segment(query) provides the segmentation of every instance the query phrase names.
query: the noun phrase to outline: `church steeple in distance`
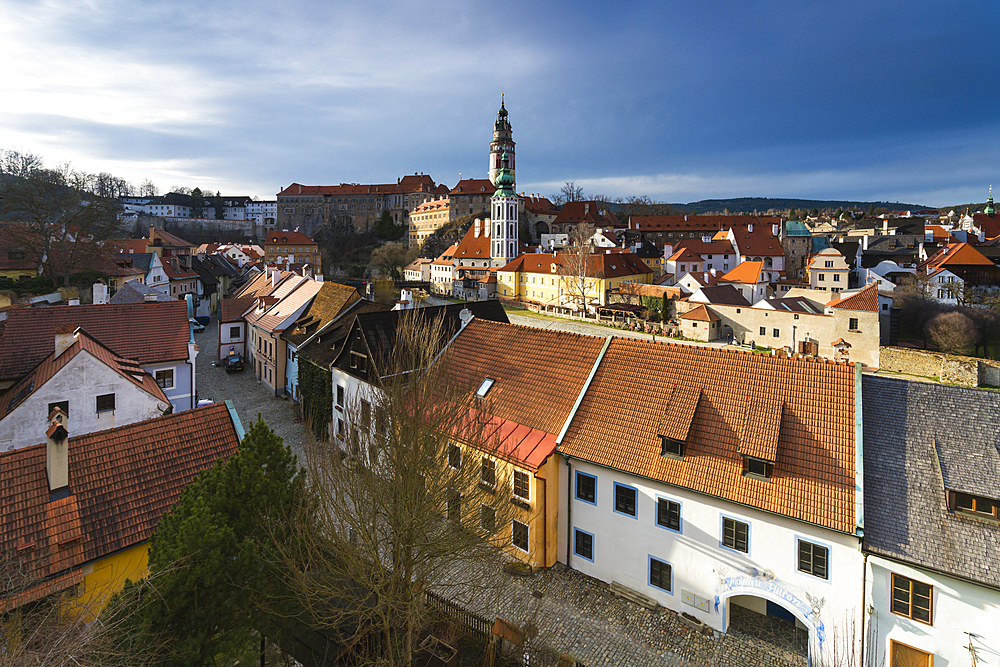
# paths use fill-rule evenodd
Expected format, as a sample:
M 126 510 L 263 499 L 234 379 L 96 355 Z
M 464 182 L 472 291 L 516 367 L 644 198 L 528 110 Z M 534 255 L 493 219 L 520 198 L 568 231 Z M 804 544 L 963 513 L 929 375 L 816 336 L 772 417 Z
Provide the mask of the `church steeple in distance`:
M 508 112 L 505 107 L 502 93 L 501 100 L 501 105 L 498 111 L 494 127 L 493 139 L 490 145 L 490 163 L 488 175 L 490 181 L 495 185 L 501 168 L 501 160 L 505 152 L 508 156 L 510 173 L 515 174 L 515 143 L 512 139 L 511 125 L 508 119 Z
M 995 214 L 994 202 L 992 195 L 992 186 L 990 185 L 988 198 L 986 203 L 986 207 L 984 213 L 991 216 Z

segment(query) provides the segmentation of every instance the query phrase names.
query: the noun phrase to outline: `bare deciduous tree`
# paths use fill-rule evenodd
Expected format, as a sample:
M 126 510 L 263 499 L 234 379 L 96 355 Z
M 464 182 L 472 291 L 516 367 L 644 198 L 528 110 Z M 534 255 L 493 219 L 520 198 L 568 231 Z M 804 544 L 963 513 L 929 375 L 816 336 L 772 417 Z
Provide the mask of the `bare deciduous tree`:
M 599 259 L 593 255 L 593 238 L 595 231 L 594 225 L 584 223 L 576 226 L 569 235 L 569 245 L 565 247 L 560 255 L 560 265 L 557 271 L 562 277 L 564 286 L 572 302 L 586 315 L 589 310 L 588 305 L 592 300 L 591 294 L 603 276 L 599 275 Z
M 959 310 L 938 314 L 925 325 L 925 331 L 929 340 L 942 351 L 955 354 L 968 354 L 972 352 L 976 341 L 980 336 L 975 322 Z
M 317 502 L 315 512 L 303 517 L 299 541 L 284 553 L 284 570 L 294 572 L 294 587 L 314 626 L 337 638 L 345 656 L 365 664 L 411 665 L 414 647 L 431 620 L 422 595 L 429 586 L 447 597 L 451 591 L 475 589 L 481 596 L 498 589 L 505 580 L 500 571 L 501 554 L 510 544 L 512 502 L 501 490 L 510 484 L 499 467 L 483 465 L 480 456 L 500 458 L 499 445 L 485 437 L 488 416 L 483 402 L 473 396 L 474 387 L 457 386 L 448 371 L 447 353 L 438 359 L 446 340 L 442 318 L 429 322 L 416 309 L 405 314 L 388 353 L 368 360 L 367 373 L 377 388 L 344 399 L 342 432 L 335 428 L 331 443 L 314 443 L 307 453 L 309 477 Z

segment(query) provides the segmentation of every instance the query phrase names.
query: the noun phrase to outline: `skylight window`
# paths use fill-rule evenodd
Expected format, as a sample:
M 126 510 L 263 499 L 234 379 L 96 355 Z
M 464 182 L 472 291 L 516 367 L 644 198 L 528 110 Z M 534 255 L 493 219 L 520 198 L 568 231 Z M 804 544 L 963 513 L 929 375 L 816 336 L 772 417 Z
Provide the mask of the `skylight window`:
M 490 389 L 494 384 L 495 380 L 487 377 L 483 381 L 479 387 L 476 392 L 476 396 L 480 398 L 484 398 Z

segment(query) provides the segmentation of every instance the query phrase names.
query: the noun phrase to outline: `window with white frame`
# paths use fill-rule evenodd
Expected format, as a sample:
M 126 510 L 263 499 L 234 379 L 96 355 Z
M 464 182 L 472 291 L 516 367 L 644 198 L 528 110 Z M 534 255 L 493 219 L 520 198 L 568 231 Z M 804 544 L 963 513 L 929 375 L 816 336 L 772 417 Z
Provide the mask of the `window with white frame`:
M 492 488 L 496 486 L 496 462 L 488 457 L 484 456 L 481 459 L 481 471 L 480 482 L 484 485 Z
M 174 374 L 173 369 L 162 370 L 156 371 L 155 379 L 158 386 L 164 389 L 174 387 Z
M 516 520 L 512 520 L 512 544 L 519 549 L 526 552 L 529 552 L 529 530 L 528 525 Z
M 528 473 L 516 469 L 513 474 L 513 493 L 514 497 L 525 502 L 530 502 L 530 477 Z

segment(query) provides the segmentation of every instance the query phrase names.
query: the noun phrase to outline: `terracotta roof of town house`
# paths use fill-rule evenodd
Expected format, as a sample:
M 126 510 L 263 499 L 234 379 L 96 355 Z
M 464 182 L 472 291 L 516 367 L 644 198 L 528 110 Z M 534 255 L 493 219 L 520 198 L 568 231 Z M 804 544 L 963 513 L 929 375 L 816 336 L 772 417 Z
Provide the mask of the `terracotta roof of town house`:
M 495 193 L 496 189 L 493 183 L 488 179 L 464 179 L 459 181 L 454 188 L 449 191 L 449 195 L 465 195 L 482 194 L 491 196 Z
M 666 261 L 685 262 L 703 262 L 704 260 L 700 255 L 687 247 L 682 247 L 675 251 Z
M 146 285 L 139 280 L 134 279 L 127 282 L 113 294 L 108 302 L 113 304 L 126 303 L 141 303 L 145 302 L 147 296 L 154 297 L 156 301 L 176 301 L 176 298 L 166 295 Z
M 988 215 L 984 213 L 977 213 L 972 215 L 975 226 L 982 230 L 986 239 L 994 239 L 1000 237 L 1000 216 L 995 215 Z
M 720 321 L 719 317 L 708 309 L 705 305 L 701 305 L 681 315 L 680 319 L 711 322 L 712 321 Z
M 327 195 L 337 196 L 350 195 L 385 195 L 399 193 L 424 192 L 435 192 L 440 189 L 435 188 L 433 179 L 429 175 L 419 174 L 403 176 L 397 184 L 344 184 L 325 186 L 311 186 L 294 183 L 280 191 L 277 196 L 285 197 Z
M 55 341 L 54 332 L 57 326 L 80 327 L 124 359 L 132 359 L 143 365 L 154 363 L 187 359 L 190 334 L 186 303 L 179 301 L 165 302 L 64 306 L 12 310 L 8 315 L 0 345 L 0 379 L 14 379 L 31 370 L 51 353 Z
M 196 248 L 195 244 L 193 244 L 177 236 L 162 229 L 153 229 L 152 233 L 154 237 L 154 244 L 163 247 L 192 248 Z M 155 244 L 156 239 L 160 240 L 161 244 Z
M 719 278 L 720 282 L 748 284 L 756 284 L 762 281 L 762 274 L 764 262 L 760 260 L 758 261 L 744 261 Z
M 683 441 L 687 440 L 696 410 L 702 394 L 701 389 L 687 386 L 675 386 L 666 399 L 666 405 L 661 416 L 657 432 L 657 436 Z
M 310 237 L 297 231 L 273 231 L 268 233 L 264 242 L 265 248 L 269 245 L 280 245 L 284 244 L 305 245 L 314 245 L 317 243 Z
M 612 228 L 619 223 L 614 215 L 601 210 L 602 204 L 594 199 L 590 201 L 581 201 L 565 202 L 552 224 L 563 224 L 586 223 L 600 227 L 607 226 Z
M 0 396 L 0 419 L 2 419 L 47 382 L 82 352 L 87 352 L 117 373 L 130 383 L 142 389 L 164 403 L 164 407 L 170 404 L 169 400 L 151 375 L 143 370 L 137 362 L 120 357 L 79 327 L 74 333 L 74 342 L 56 357 L 54 350 L 29 373 Z
M 474 393 L 486 377 L 495 381 L 483 399 L 476 399 L 480 421 L 490 423 L 486 435 L 494 435 L 508 449 L 510 455 L 537 467 L 555 449 L 555 438 L 561 431 L 605 342 L 604 338 L 496 322 L 475 318 L 452 341 L 442 359 L 456 385 Z M 546 350 L 544 355 L 515 354 L 518 349 Z M 499 362 L 497 350 L 508 351 Z
M 973 246 L 965 242 L 950 244 L 941 248 L 918 267 L 918 271 L 924 269 L 928 270 L 945 268 L 969 266 L 994 266 L 993 262 Z
M 491 260 L 490 227 L 490 221 L 486 220 L 481 223 L 479 237 L 475 236 L 476 222 L 471 226 L 453 252 L 453 257 L 460 260 L 469 260 L 473 259 L 486 260 Z M 518 242 L 518 252 L 524 252 L 528 249 L 524 243 Z
M 413 209 L 412 214 L 416 214 L 444 210 L 450 207 L 450 199 L 437 199 L 421 203 L 420 205 Z
M 711 271 L 703 271 L 697 272 L 687 271 L 678 279 L 678 283 L 686 275 L 690 275 L 702 288 L 711 287 L 716 285 L 718 281 L 717 276 L 712 274 Z
M 614 338 L 600 363 L 558 450 L 565 455 L 855 535 L 855 368 L 849 364 L 784 359 L 745 352 Z M 773 474 L 768 482 L 743 475 L 738 433 L 749 401 L 762 399 L 785 402 Z M 662 414 L 676 386 L 703 392 L 685 445 L 683 461 L 661 456 L 661 443 L 656 431 Z
M 776 461 L 781 427 L 783 408 L 783 402 L 767 397 L 754 397 L 748 400 L 739 432 L 739 441 L 738 450 L 741 455 L 761 459 L 772 463 Z
M 298 310 L 309 303 L 326 283 L 299 277 L 298 281 L 289 280 L 283 285 L 279 285 L 274 292 L 265 298 L 277 299 L 272 303 L 264 303 L 264 308 L 251 310 L 246 316 L 246 321 L 252 325 L 268 331 L 275 332 L 282 331 L 284 327 L 291 326 L 295 323 L 287 320 Z
M 873 283 L 860 291 L 848 296 L 842 296 L 830 301 L 825 305 L 835 308 L 840 308 L 852 310 L 874 311 L 878 311 L 878 287 L 877 283 Z
M 674 215 L 670 216 L 629 216 L 629 229 L 651 232 L 660 231 L 715 231 L 743 225 L 749 221 L 753 223 L 770 226 L 775 223 L 780 223 L 781 218 L 776 216 L 723 215 Z
M 162 261 L 162 267 L 164 272 L 170 280 L 185 280 L 199 277 L 197 273 L 179 264 L 176 269 L 170 261 Z
M 148 239 L 144 238 L 138 239 L 112 239 L 107 242 L 107 246 L 109 246 L 120 254 L 139 254 L 148 253 L 147 249 Z
M 784 251 L 779 238 L 774 235 L 771 224 L 753 224 L 752 232 L 749 225 L 733 226 L 732 231 L 735 244 L 742 256 L 784 256 Z
M 249 296 L 222 300 L 221 299 L 219 307 L 219 323 L 226 323 L 237 322 L 242 320 L 242 315 L 253 305 L 255 301 L 254 297 Z
M 586 276 L 598 276 L 605 278 L 611 278 L 651 273 L 654 271 L 632 252 L 596 252 L 588 256 Z M 498 271 L 552 274 L 552 264 L 556 265 L 556 276 L 562 268 L 566 267 L 571 255 L 567 254 L 537 253 L 523 253 Z M 562 269 L 563 274 L 569 269 Z
M 743 295 L 734 287 L 730 284 L 725 285 L 707 286 L 701 288 L 702 297 L 707 300 L 703 302 L 718 305 L 729 305 L 750 307 L 751 305 Z M 700 299 L 692 302 L 702 302 Z
M 69 497 L 51 501 L 46 472 L 46 443 L 39 444 L 0 454 L 0 553 L 17 553 L 34 567 L 30 574 L 35 580 L 53 577 L 67 585 L 77 580 L 78 567 L 147 541 L 161 515 L 173 505 L 182 489 L 199 472 L 236 452 L 241 428 L 234 420 L 235 413 L 224 402 L 99 432 L 76 436 L 69 420 Z M 18 599 L 22 603 L 52 592 L 52 582 L 42 582 Z
M 324 282 L 310 303 L 295 322 L 282 334 L 283 338 L 294 345 L 298 346 L 314 334 L 328 325 L 351 305 L 362 298 L 355 288 L 332 282 Z
M 685 239 L 677 242 L 673 247 L 675 251 L 682 249 L 689 249 L 700 257 L 704 257 L 708 255 L 727 254 L 735 254 L 735 250 L 732 244 L 728 239 L 705 242 L 700 239 Z
M 552 202 L 546 198 L 532 195 L 521 195 L 521 199 L 524 203 L 525 210 L 531 213 L 545 215 L 552 215 L 554 216 L 558 214 L 558 210 Z

